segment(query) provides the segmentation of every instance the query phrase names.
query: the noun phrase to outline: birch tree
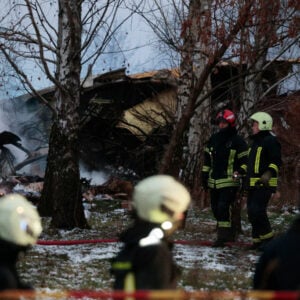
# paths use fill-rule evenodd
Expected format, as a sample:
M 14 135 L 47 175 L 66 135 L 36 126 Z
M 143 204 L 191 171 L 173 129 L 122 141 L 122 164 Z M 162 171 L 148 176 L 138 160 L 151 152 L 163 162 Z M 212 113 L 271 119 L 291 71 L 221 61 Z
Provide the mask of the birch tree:
M 157 23 L 151 22 L 151 26 L 159 33 L 158 36 L 163 37 L 163 41 L 168 42 L 172 41 L 170 48 L 177 50 L 180 54 L 180 76 L 178 86 L 176 123 L 167 148 L 164 154 L 159 170 L 162 173 L 170 173 L 175 176 L 181 176 L 181 178 L 191 189 L 193 196 L 198 197 L 200 190 L 201 157 L 203 150 L 203 146 L 210 133 L 210 112 L 211 108 L 210 99 L 211 90 L 210 83 L 210 76 L 215 67 L 219 62 L 235 39 L 238 34 L 245 24 L 251 12 L 252 1 L 248 1 L 237 13 L 235 17 L 226 28 L 225 22 L 226 18 L 222 19 L 218 14 L 211 15 L 211 11 L 222 10 L 225 1 L 216 2 L 195 0 L 186 2 L 186 14 L 182 17 L 176 18 L 181 21 L 181 39 L 175 38 L 176 34 L 171 34 L 170 25 L 158 26 Z M 182 11 L 180 8 L 180 1 L 171 1 L 174 6 L 174 10 L 179 16 Z M 164 5 L 159 1 L 155 1 L 160 14 L 164 11 L 161 5 Z M 160 28 L 168 29 L 168 34 L 161 34 Z M 163 14 L 162 20 L 166 21 L 168 19 Z M 223 9 L 224 15 L 226 17 L 225 9 Z M 175 29 L 178 28 L 175 24 Z M 231 8 L 230 4 L 227 5 Z
M 51 110 L 53 117 L 53 123 L 49 143 L 49 150 L 42 197 L 39 207 L 41 214 L 52 216 L 52 225 L 57 228 L 70 229 L 76 227 L 84 228 L 88 227 L 84 214 L 82 202 L 79 166 L 79 144 L 78 137 L 80 122 L 79 111 L 81 84 L 82 66 L 89 64 L 94 65 L 98 60 L 103 51 L 115 32 L 126 19 L 119 19 L 117 24 L 115 23 L 118 9 L 124 0 L 93 1 L 70 0 L 46 1 L 35 1 L 25 0 L 11 3 L 8 1 L 7 6 L 8 10 L 2 14 L 1 23 L 4 26 L 0 32 L 1 43 L 0 49 L 6 59 L 15 70 L 24 86 Z M 55 87 L 55 93 L 52 102 L 45 99 L 36 91 L 24 66 L 31 63 L 37 65 Z M 25 63 L 18 63 L 21 57 Z
M 203 146 L 211 131 L 210 123 L 217 106 L 228 105 L 239 116 L 240 125 L 244 122 L 258 99 L 267 94 L 271 87 L 267 87 L 263 78 L 263 73 L 271 63 L 266 63 L 269 54 L 275 46 L 282 45 L 282 50 L 275 57 L 280 58 L 294 44 L 299 40 L 297 36 L 298 21 L 296 12 L 300 5 L 293 1 L 262 1 L 258 0 L 246 1 L 165 1 L 155 0 L 150 1 L 152 5 L 140 12 L 157 35 L 159 41 L 169 47 L 168 53 L 178 52 L 180 70 L 178 85 L 176 120 L 169 144 L 161 161 L 159 172 L 179 176 L 191 189 L 193 196 L 197 199 L 200 192 L 200 180 L 201 158 Z M 218 103 L 210 103 L 210 97 L 218 87 L 211 88 L 210 79 L 213 73 L 218 71 L 218 64 L 222 61 L 230 61 L 238 68 L 238 77 L 225 80 L 240 93 L 231 93 L 237 98 L 223 99 L 217 99 Z M 294 36 L 294 40 L 287 44 L 284 40 L 289 36 Z
M 178 90 L 177 111 L 177 120 L 179 120 L 188 103 L 190 97 L 190 93 L 193 89 L 195 84 L 199 79 L 208 61 L 208 55 L 211 36 L 211 1 L 202 0 L 204 1 L 190 1 L 188 18 L 183 24 L 182 36 L 184 40 L 181 53 L 182 57 L 180 67 L 180 77 Z M 205 141 L 207 140 L 210 134 L 210 122 L 206 121 L 210 119 L 210 110 L 211 108 L 210 97 L 205 98 L 211 88 L 210 83 L 210 78 L 208 77 L 204 84 L 202 89 L 196 101 L 196 106 L 190 120 L 189 128 L 186 132 L 186 142 L 184 146 L 182 161 L 183 161 L 182 168 L 180 172 L 180 176 L 185 183 L 191 188 L 194 198 L 198 199 L 201 192 L 201 184 L 200 180 L 201 172 L 202 155 Z M 203 96 L 205 100 L 200 102 Z M 207 34 L 204 34 L 204 27 Z
M 272 89 L 276 91 L 278 86 L 285 78 L 281 78 L 270 86 L 265 77 L 264 74 L 273 62 L 281 58 L 290 58 L 289 52 L 292 54 L 299 40 L 300 35 L 299 16 L 300 6 L 297 1 L 268 1 L 256 0 L 254 7 L 255 13 L 249 20 L 241 35 L 241 41 L 242 47 L 239 48 L 239 56 L 246 62 L 246 74 L 244 82 L 244 88 L 241 92 L 241 107 L 239 111 L 239 122 L 242 126 L 242 130 L 247 136 L 247 124 L 245 121 L 253 111 L 257 103 L 271 91 Z M 285 76 L 293 76 L 293 74 L 288 74 Z

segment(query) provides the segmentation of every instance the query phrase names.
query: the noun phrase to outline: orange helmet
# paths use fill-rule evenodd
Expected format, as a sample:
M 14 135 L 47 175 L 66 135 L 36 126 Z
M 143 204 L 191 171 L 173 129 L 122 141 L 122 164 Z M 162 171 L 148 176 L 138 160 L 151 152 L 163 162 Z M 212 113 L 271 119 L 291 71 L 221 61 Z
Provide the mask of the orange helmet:
M 230 126 L 233 127 L 235 126 L 235 120 L 236 120 L 235 116 L 233 112 L 227 109 L 226 109 L 219 112 L 216 117 L 216 123 L 225 122 L 229 123 Z

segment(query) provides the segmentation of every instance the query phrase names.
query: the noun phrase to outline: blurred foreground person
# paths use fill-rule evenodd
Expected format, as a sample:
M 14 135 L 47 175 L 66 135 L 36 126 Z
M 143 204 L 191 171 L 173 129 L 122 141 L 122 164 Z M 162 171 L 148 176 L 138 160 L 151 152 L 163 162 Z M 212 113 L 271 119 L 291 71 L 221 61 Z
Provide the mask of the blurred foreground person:
M 179 274 L 178 270 L 173 261 L 172 248 L 172 244 L 167 240 L 180 226 L 190 202 L 190 195 L 186 188 L 172 177 L 167 175 L 155 175 L 147 178 L 141 181 L 135 186 L 133 194 L 133 208 L 136 215 L 133 225 L 126 230 L 121 234 L 120 239 L 124 244 L 124 246 L 117 256 L 112 261 L 111 272 L 115 278 L 114 289 L 128 292 L 132 292 L 136 290 L 168 289 L 172 289 L 176 288 L 176 281 Z
M 8 194 L 0 199 L 0 290 L 13 289 L 30 289 L 33 287 L 20 281 L 16 266 L 20 254 L 25 252 L 31 245 L 35 244 L 42 230 L 40 218 L 36 209 L 27 199 L 20 195 L 16 194 Z
M 248 218 L 252 226 L 252 240 L 253 244 L 249 247 L 252 249 L 263 250 L 266 244 L 273 239 L 274 234 L 269 221 L 267 213 L 267 207 L 272 194 L 276 192 L 278 180 L 279 169 L 281 165 L 281 146 L 276 137 L 272 132 L 273 120 L 269 114 L 264 112 L 257 112 L 249 117 L 252 123 L 252 134 L 250 137 L 252 141 L 249 151 L 247 170 L 246 183 L 248 191 L 247 208 Z
M 253 285 L 254 289 L 269 290 L 300 290 L 300 217 L 299 215 L 290 228 L 286 233 L 270 242 L 265 248 L 263 253 L 260 258 L 255 271 Z
M 246 143 L 241 136 L 237 133 L 235 120 L 237 119 L 232 111 L 225 109 L 217 114 L 216 119 L 219 129 L 219 131 L 211 136 L 204 151 L 204 161 L 202 171 L 202 185 L 205 190 L 209 189 L 210 193 L 211 206 L 213 214 L 217 222 L 217 238 L 213 245 L 215 247 L 223 247 L 228 242 L 234 242 L 237 234 L 235 225 L 233 221 L 232 208 L 237 200 L 237 194 L 240 187 L 240 182 L 238 178 L 246 173 L 248 149 Z

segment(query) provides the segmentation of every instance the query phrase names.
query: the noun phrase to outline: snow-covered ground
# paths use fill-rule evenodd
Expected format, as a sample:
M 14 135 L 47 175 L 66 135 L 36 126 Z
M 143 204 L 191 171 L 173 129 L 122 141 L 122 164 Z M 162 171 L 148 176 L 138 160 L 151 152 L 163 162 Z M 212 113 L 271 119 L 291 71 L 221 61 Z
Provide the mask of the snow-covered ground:
M 209 209 L 201 211 L 194 206 L 188 214 L 185 229 L 175 234 L 174 258 L 182 272 L 178 285 L 179 288 L 188 291 L 202 290 L 206 291 L 215 290 L 250 290 L 256 261 L 259 257 L 259 253 L 247 250 L 241 245 L 223 248 L 214 248 L 197 244 L 184 244 L 177 242 L 182 240 L 195 241 L 212 241 L 215 237 L 215 224 Z M 19 266 L 23 279 L 30 282 L 39 290 L 55 290 L 59 289 L 76 290 L 82 289 L 95 290 L 110 290 L 112 285 L 112 278 L 109 271 L 110 267 L 110 259 L 115 256 L 122 244 L 113 240 L 103 242 L 71 245 L 35 245 L 21 261 Z M 88 213 L 92 229 L 88 230 L 75 229 L 71 231 L 57 231 L 48 229 L 46 224 L 49 220 L 43 219 L 45 229 L 40 240 L 77 240 L 114 239 L 129 223 L 129 212 L 121 208 L 115 200 L 110 200 L 102 207 L 98 204 L 89 206 Z M 275 229 L 287 227 L 293 215 L 279 212 L 269 212 Z M 243 235 L 239 235 L 238 242 L 250 242 L 250 227 L 243 212 L 242 219 Z

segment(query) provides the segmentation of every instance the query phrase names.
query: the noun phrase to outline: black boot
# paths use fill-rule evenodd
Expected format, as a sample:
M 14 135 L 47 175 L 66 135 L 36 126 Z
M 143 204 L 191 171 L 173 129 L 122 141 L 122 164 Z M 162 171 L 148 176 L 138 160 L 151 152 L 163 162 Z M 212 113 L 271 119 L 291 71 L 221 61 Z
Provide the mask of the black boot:
M 216 241 L 212 244 L 212 247 L 222 247 L 226 246 L 226 243 L 229 242 L 233 242 L 235 237 L 234 232 L 232 229 L 233 228 L 223 227 L 218 227 L 217 230 L 217 237 Z
M 262 240 L 258 248 L 256 249 L 259 251 L 263 252 L 268 244 L 269 244 L 270 241 L 274 239 L 273 238 L 273 237 L 266 239 L 264 239 Z
M 253 242 L 250 246 L 246 247 L 246 250 L 258 250 L 260 248 L 261 244 L 261 242 Z

